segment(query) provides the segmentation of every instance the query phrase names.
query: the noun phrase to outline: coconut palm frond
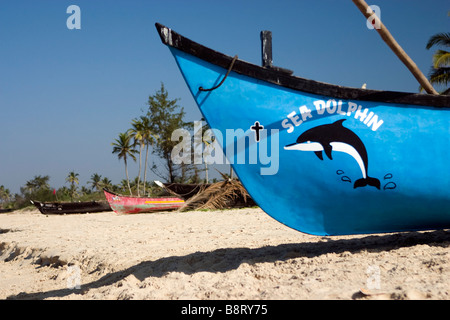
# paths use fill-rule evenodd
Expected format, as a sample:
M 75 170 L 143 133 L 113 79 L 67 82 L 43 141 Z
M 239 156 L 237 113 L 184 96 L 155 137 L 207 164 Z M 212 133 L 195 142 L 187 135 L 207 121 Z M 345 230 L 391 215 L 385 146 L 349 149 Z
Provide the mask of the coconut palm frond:
M 450 52 L 442 50 L 437 50 L 435 54 L 433 56 L 433 67 L 437 69 L 437 68 L 449 66 L 450 64 Z
M 450 46 L 450 33 L 439 33 L 432 36 L 427 43 L 426 48 L 429 49 L 435 45 L 439 45 Z
M 429 76 L 432 83 L 443 85 L 447 85 L 450 81 L 450 67 L 443 67 L 436 69 L 432 69 Z
M 429 79 L 432 84 L 444 87 L 443 92 L 449 91 L 448 84 L 450 81 L 450 52 L 443 50 L 437 50 L 434 54 L 432 59 L 433 65 L 429 74 Z M 439 33 L 432 36 L 427 43 L 426 48 L 429 49 L 434 46 L 438 45 L 450 47 L 450 33 Z M 422 91 L 422 88 L 419 89 Z
M 187 201 L 185 205 L 181 210 L 185 211 L 188 210 L 200 210 L 204 209 L 217 210 L 236 207 L 248 206 L 255 205 L 246 190 L 238 180 L 232 180 L 228 179 L 223 181 L 212 184 L 210 186 Z

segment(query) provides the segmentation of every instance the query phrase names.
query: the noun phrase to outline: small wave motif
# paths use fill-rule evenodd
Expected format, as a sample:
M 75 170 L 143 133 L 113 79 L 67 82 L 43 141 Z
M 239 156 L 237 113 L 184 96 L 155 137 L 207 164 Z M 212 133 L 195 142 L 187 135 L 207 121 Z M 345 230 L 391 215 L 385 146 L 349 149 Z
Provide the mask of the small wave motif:
M 393 182 L 389 182 L 382 188 L 385 190 L 392 190 L 396 188 L 396 184 Z
M 392 190 L 396 188 L 397 186 L 395 182 L 390 181 L 384 185 L 383 190 Z M 388 173 L 384 176 L 384 180 L 389 180 L 393 178 L 393 174 L 392 173 Z

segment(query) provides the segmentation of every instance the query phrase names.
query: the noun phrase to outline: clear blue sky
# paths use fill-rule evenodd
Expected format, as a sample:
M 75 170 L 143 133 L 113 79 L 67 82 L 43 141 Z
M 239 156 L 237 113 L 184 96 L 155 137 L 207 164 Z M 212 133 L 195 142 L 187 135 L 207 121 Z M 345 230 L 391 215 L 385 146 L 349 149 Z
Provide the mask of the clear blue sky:
M 143 114 L 149 95 L 154 95 L 163 81 L 171 98 L 181 98 L 179 104 L 185 108 L 188 120 L 198 120 L 200 115 L 168 49 L 162 45 L 154 27 L 154 22 L 159 22 L 200 43 L 230 55 L 238 54 L 241 59 L 257 64 L 261 64 L 259 31 L 272 30 L 274 65 L 292 69 L 298 76 L 346 86 L 359 87 L 365 82 L 370 89 L 384 89 L 416 92 L 419 84 L 382 41 L 376 31 L 367 29 L 365 19 L 350 0 L 229 0 L 225 1 L 207 0 L 126 0 L 0 0 L 0 183 L 15 193 L 36 175 L 49 175 L 51 188 L 58 188 L 66 184 L 65 179 L 71 170 L 79 173 L 80 185 L 85 185 L 93 173 L 98 173 L 116 183 L 125 178 L 123 163 L 112 152 L 111 142 L 130 127 L 131 120 Z M 395 38 L 426 75 L 429 71 L 433 51 L 426 50 L 425 45 L 430 36 L 439 32 L 449 32 L 450 18 L 446 16 L 450 6 L 449 0 L 376 0 L 367 3 L 381 7 L 381 18 Z M 66 25 L 68 5 L 77 4 L 81 10 L 81 30 L 69 30 Z M 129 165 L 130 176 L 136 176 L 138 168 L 136 162 Z

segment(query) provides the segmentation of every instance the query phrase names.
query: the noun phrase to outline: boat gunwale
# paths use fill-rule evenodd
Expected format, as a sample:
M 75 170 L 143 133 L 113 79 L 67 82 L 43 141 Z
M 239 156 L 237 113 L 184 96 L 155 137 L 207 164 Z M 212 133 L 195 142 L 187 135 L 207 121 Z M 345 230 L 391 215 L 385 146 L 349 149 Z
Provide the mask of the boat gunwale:
M 136 196 L 124 195 L 113 192 L 105 188 L 103 188 L 104 192 L 106 192 L 112 195 L 124 198 L 128 198 L 143 199 L 173 199 L 184 200 L 180 198 L 175 196 L 164 196 L 148 197 Z
M 392 104 L 409 105 L 438 108 L 444 110 L 450 109 L 450 95 L 437 95 L 405 92 L 376 90 L 368 89 L 346 87 L 303 78 L 285 73 L 276 69 L 265 68 L 239 59 L 237 59 L 234 64 L 232 71 L 242 75 L 264 81 L 290 89 L 307 93 L 341 99 L 362 101 L 383 102 Z M 174 48 L 225 69 L 228 69 L 234 58 L 227 55 L 209 48 L 191 40 L 181 35 L 169 28 L 159 23 L 155 24 L 163 44 Z
M 97 200 L 72 202 L 66 201 L 59 201 L 61 202 L 55 201 L 46 201 L 30 200 L 32 204 L 37 203 L 47 205 L 69 205 L 69 206 L 73 204 L 74 206 L 77 205 L 81 206 L 82 205 L 91 205 L 98 204 L 107 203 L 107 200 Z

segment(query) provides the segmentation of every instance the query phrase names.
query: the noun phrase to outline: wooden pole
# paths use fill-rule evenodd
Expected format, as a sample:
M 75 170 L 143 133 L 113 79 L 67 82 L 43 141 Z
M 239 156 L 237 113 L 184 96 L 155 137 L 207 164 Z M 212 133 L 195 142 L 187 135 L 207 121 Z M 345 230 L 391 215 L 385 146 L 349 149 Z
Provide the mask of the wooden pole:
M 261 41 L 261 45 L 262 51 L 261 49 L 262 57 L 262 66 L 265 68 L 271 68 L 273 64 L 272 51 L 272 35 L 271 31 L 261 31 L 260 35 Z
M 417 80 L 421 86 L 425 89 L 427 93 L 432 94 L 439 94 L 432 86 L 414 62 L 406 53 L 396 41 L 384 25 L 379 18 L 367 4 L 364 0 L 352 0 L 364 16 L 368 19 L 375 19 L 374 25 L 381 37 L 385 42 L 410 71 Z

